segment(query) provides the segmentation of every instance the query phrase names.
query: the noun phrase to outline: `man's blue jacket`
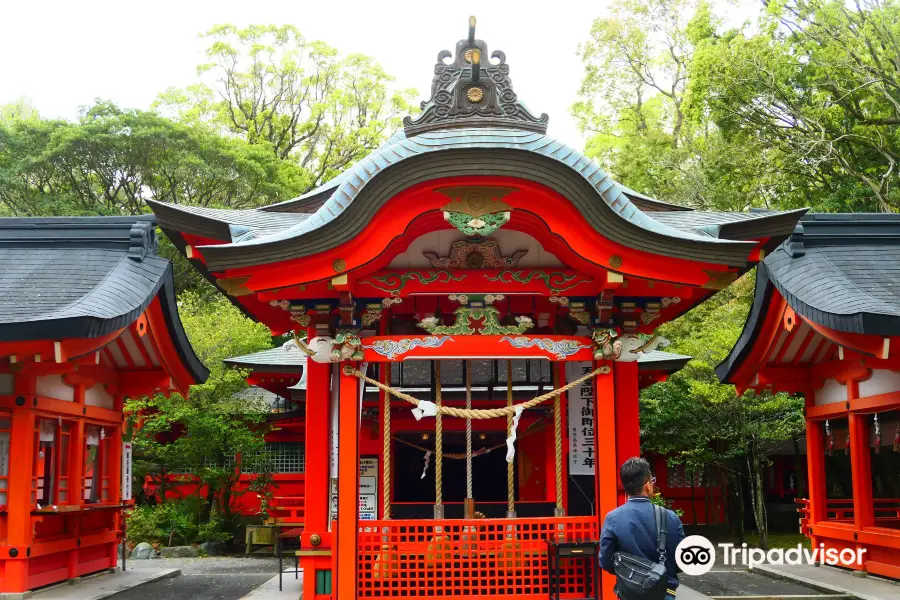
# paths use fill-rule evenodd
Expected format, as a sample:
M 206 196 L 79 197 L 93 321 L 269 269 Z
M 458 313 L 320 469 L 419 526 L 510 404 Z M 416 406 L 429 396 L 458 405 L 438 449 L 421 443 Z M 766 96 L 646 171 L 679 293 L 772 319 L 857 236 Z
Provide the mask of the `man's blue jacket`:
M 623 551 L 655 562 L 659 560 L 659 554 L 657 550 L 657 527 L 652 504 L 648 498 L 639 496 L 629 498 L 627 502 L 608 513 L 602 528 L 600 544 L 600 566 L 606 571 L 614 574 L 613 555 L 619 551 Z M 672 510 L 665 510 L 668 518 L 666 563 L 668 574 L 669 589 L 674 590 L 678 587 L 678 568 L 675 561 L 675 549 L 684 537 L 683 525 L 677 515 Z

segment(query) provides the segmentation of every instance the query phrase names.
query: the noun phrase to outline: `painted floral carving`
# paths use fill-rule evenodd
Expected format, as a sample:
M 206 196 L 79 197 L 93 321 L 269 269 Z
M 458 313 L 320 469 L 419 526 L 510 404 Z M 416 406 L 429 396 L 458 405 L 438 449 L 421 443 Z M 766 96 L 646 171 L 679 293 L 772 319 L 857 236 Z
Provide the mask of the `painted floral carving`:
M 478 238 L 456 241 L 451 246 L 449 255 L 445 257 L 439 257 L 436 253 L 426 252 L 422 253 L 431 263 L 433 267 L 444 269 L 475 269 L 479 268 L 492 269 L 507 269 L 516 267 L 519 261 L 528 251 L 520 249 L 507 258 L 501 255 L 498 242 L 491 240 L 486 240 Z
M 510 270 L 506 270 L 494 275 L 484 275 L 490 281 L 495 281 L 503 283 L 510 283 L 517 282 L 523 284 L 527 284 L 536 279 L 543 281 L 551 295 L 557 295 L 566 290 L 573 288 L 582 283 L 589 282 L 589 278 L 576 274 L 571 274 L 560 272 L 548 272 L 540 270 L 522 270 L 518 271 Z
M 370 349 L 389 360 L 394 360 L 396 356 L 404 354 L 417 347 L 428 348 L 438 348 L 448 341 L 453 341 L 451 336 L 432 336 L 434 337 L 412 338 L 404 338 L 399 340 L 387 339 L 376 340 L 372 345 L 363 346 L 367 349 Z
M 627 334 L 620 337 L 616 329 L 596 329 L 592 336 L 594 348 L 594 360 L 614 360 L 622 362 L 634 362 L 638 360 L 641 354 L 652 352 L 659 347 L 665 347 L 669 346 L 669 340 L 661 336 L 640 334 Z
M 548 338 L 542 338 L 522 336 L 510 337 L 512 336 L 505 336 L 501 340 L 509 343 L 516 348 L 523 349 L 537 347 L 556 356 L 557 360 L 563 360 L 575 354 L 580 350 L 590 348 L 590 345 L 582 344 L 574 340 L 555 340 Z
M 439 271 L 412 271 L 404 273 L 393 273 L 385 275 L 368 277 L 360 280 L 360 284 L 367 284 L 380 290 L 391 294 L 395 296 L 399 296 L 404 288 L 410 280 L 416 280 L 425 285 L 437 282 L 442 283 L 448 283 L 451 281 L 463 281 L 465 276 L 457 276 L 446 270 Z
M 474 235 L 485 236 L 489 235 L 501 227 L 509 221 L 510 216 L 510 212 L 504 212 L 490 213 L 475 217 L 469 214 L 454 212 L 445 212 L 444 216 L 447 221 L 457 229 L 466 235 L 470 236 Z
M 456 320 L 453 325 L 439 325 L 439 320 L 435 317 L 429 317 L 421 320 L 417 325 L 432 334 L 467 335 L 500 335 L 521 334 L 533 327 L 534 323 L 530 317 L 522 316 L 516 318 L 517 325 L 502 325 L 499 321 L 499 310 L 492 306 L 478 307 L 461 306 L 455 310 Z M 472 325 L 478 325 L 477 329 Z

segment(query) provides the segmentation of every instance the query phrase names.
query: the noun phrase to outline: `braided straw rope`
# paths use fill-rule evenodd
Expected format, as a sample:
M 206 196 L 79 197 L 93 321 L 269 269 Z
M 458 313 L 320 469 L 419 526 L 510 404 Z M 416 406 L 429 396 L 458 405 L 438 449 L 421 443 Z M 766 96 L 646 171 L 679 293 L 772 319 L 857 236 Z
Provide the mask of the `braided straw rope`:
M 436 506 L 442 506 L 442 488 L 443 434 L 441 405 L 442 401 L 441 360 L 434 361 L 435 369 L 436 390 L 435 403 L 439 410 L 435 416 L 435 501 Z M 369 380 L 364 374 L 356 370 L 364 379 Z
M 507 461 L 507 495 L 508 513 L 512 514 L 515 510 L 514 468 L 513 462 Z M 513 399 L 512 364 L 512 360 L 507 360 L 507 367 L 506 371 L 507 383 L 507 407 L 512 407 Z M 507 439 L 511 436 L 513 424 L 513 414 L 507 414 Z
M 562 443 L 561 420 L 561 395 L 557 395 L 554 399 L 554 423 L 555 457 L 556 508 L 561 511 L 563 507 L 562 474 Z M 559 369 L 553 364 L 553 373 L 554 387 L 558 387 L 559 383 Z
M 383 490 L 383 520 L 390 520 L 391 516 L 391 406 L 391 395 L 385 392 L 383 402 L 383 479 L 384 483 Z M 382 368 L 380 372 L 385 373 L 385 378 L 390 376 L 390 368 Z
M 482 420 L 487 419 L 504 417 L 508 415 L 514 415 L 517 407 L 521 406 L 525 410 L 532 408 L 545 401 L 566 392 L 587 380 L 601 374 L 611 373 L 610 366 L 601 366 L 587 374 L 557 389 L 536 397 L 521 404 L 492 409 L 463 409 L 440 405 L 440 384 L 438 380 L 437 389 L 437 403 L 436 428 L 437 430 L 440 415 L 446 415 L 461 418 L 469 418 Z M 357 369 L 347 365 L 343 369 L 344 375 L 353 375 L 375 386 L 399 399 L 406 401 L 415 406 L 419 406 L 420 400 L 376 380 L 370 378 Z M 439 361 L 435 361 L 436 369 L 436 378 L 440 372 Z
M 472 458 L 472 425 L 471 418 L 466 418 L 466 446 L 465 450 L 466 456 L 466 487 L 467 493 L 466 498 L 469 499 L 473 498 L 473 481 Z M 472 405 L 472 376 L 471 361 L 465 360 L 465 366 L 466 388 L 466 409 L 471 411 Z

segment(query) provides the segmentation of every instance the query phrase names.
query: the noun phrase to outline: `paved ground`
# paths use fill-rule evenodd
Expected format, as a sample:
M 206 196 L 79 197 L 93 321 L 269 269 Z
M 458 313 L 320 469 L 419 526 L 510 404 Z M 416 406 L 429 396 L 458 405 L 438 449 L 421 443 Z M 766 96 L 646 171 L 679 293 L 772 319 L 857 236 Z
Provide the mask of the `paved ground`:
M 680 575 L 680 580 L 683 584 L 702 594 L 713 597 L 732 596 L 795 596 L 822 595 L 822 592 L 813 589 L 804 585 L 789 581 L 776 579 L 756 571 L 751 572 L 742 567 L 728 566 L 722 565 L 719 556 L 716 566 L 709 573 L 699 576 Z
M 146 569 L 177 568 L 181 570 L 181 576 L 148 584 L 113 596 L 114 600 L 238 600 L 272 578 L 277 572 L 277 562 L 275 558 L 212 557 L 192 559 L 165 559 L 141 561 L 128 561 L 127 565 L 128 569 Z

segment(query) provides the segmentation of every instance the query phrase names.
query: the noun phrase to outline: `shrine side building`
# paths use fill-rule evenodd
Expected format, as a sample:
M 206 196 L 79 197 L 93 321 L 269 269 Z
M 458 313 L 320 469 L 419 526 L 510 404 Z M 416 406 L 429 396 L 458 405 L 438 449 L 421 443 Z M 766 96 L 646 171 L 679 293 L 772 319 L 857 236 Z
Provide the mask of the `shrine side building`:
M 754 301 L 745 328 L 732 352 L 716 371 L 723 381 L 734 383 L 740 391 L 748 388 L 804 395 L 809 497 L 800 501 L 801 529 L 815 545 L 824 544 L 826 548 L 866 550 L 864 562 L 853 568 L 900 579 L 900 357 L 900 216 L 888 214 L 812 214 L 805 216 L 790 237 L 758 266 Z
M 208 372 L 192 351 L 177 315 L 172 265 L 156 254 L 157 240 L 153 216 L 119 218 L 0 218 L 0 592 L 21 592 L 117 567 L 117 547 L 124 534 L 123 510 L 131 505 L 130 443 L 123 443 L 123 404 L 129 397 L 179 392 L 186 397 L 190 386 L 206 379 Z

